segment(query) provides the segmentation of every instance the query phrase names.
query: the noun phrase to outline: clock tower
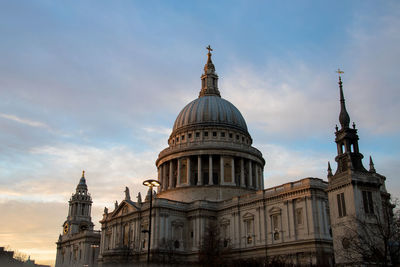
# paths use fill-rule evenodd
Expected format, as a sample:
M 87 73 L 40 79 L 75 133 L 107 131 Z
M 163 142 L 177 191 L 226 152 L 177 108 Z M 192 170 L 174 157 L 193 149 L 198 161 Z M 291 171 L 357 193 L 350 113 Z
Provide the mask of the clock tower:
M 85 171 L 83 171 L 78 185 L 77 185 L 75 194 L 72 195 L 69 201 L 69 210 L 67 219 L 63 225 L 63 234 L 68 235 L 75 234 L 87 230 L 93 230 L 93 224 L 91 220 L 91 210 L 92 200 L 87 188 L 85 176 Z
M 91 213 L 92 199 L 88 191 L 85 176 L 85 172 L 83 171 L 75 192 L 71 197 L 69 201 L 69 209 L 67 219 L 63 225 L 63 230 L 58 240 L 57 245 L 56 267 L 79 266 L 83 266 L 96 267 L 100 240 L 100 232 L 93 229 L 94 225 L 91 220 Z

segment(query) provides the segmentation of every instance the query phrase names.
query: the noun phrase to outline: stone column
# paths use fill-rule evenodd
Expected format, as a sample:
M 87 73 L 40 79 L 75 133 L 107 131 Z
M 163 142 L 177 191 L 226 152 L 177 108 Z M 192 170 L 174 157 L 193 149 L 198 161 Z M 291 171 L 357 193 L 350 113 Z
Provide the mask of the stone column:
M 186 174 L 187 180 L 187 184 L 190 185 L 191 185 L 191 162 L 190 157 L 187 157 L 187 169 L 186 167 L 187 172 Z
M 180 187 L 181 185 L 181 178 L 180 180 L 181 176 L 181 158 L 178 158 L 177 161 L 177 178 L 176 187 Z
M 249 187 L 252 188 L 253 186 L 252 167 L 252 162 L 250 159 L 248 162 L 249 174 L 248 172 L 249 176 L 248 178 L 249 182 Z
M 235 170 L 234 157 L 232 157 L 231 162 L 231 178 L 232 184 L 236 185 L 235 174 Z
M 295 219 L 295 200 L 288 200 L 288 221 L 288 229 L 289 227 L 288 236 L 290 238 L 295 238 L 296 236 L 296 232 L 295 228 L 296 224 Z
M 196 246 L 196 234 L 195 236 L 196 230 L 196 219 L 192 217 L 192 228 L 193 232 L 192 241 L 192 251 L 195 250 Z
M 171 159 L 169 162 L 169 188 L 172 189 L 173 187 L 173 163 Z
M 159 235 L 158 240 L 159 248 L 161 244 L 161 241 L 164 237 L 164 214 L 159 214 L 159 227 L 158 225 L 159 231 Z
M 240 158 L 240 179 L 241 187 L 246 187 L 245 181 L 244 168 L 244 162 L 243 158 Z
M 238 234 L 237 227 L 236 216 L 236 212 L 233 212 L 232 215 L 233 230 L 233 234 L 232 238 L 233 242 L 233 247 L 237 247 L 237 232 Z
M 213 178 L 212 180 L 213 176 L 212 178 L 213 174 L 213 168 L 212 155 L 209 155 L 209 185 L 213 185 Z
M 163 163 L 162 166 L 162 175 L 164 183 L 163 187 L 165 191 L 166 190 L 167 190 L 169 186 L 166 173 L 166 163 Z
M 198 155 L 198 169 L 197 174 L 198 172 L 198 178 L 197 185 L 201 185 L 203 184 L 202 177 L 202 160 L 201 155 Z
M 259 189 L 259 174 L 258 169 L 258 165 L 256 162 L 255 167 L 255 176 L 256 184 L 255 186 L 258 191 Z
M 220 182 L 221 180 L 220 184 L 223 185 L 225 184 L 224 175 L 224 159 L 222 155 L 220 157 Z
M 157 192 L 159 193 L 160 192 L 162 188 L 161 188 L 163 185 L 161 173 L 161 167 L 160 165 L 157 169 L 158 175 L 158 180 L 161 184 L 161 186 L 157 188 Z
M 264 186 L 264 176 L 263 169 L 264 168 L 260 167 L 261 175 L 261 183 L 262 189 L 266 188 Z

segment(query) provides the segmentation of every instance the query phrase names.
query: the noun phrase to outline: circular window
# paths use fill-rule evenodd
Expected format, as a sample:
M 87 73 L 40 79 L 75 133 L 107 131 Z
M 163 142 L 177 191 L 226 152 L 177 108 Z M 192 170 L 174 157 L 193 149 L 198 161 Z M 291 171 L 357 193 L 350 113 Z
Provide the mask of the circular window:
M 345 236 L 342 240 L 342 245 L 344 249 L 348 249 L 350 246 L 350 240 L 346 237 Z

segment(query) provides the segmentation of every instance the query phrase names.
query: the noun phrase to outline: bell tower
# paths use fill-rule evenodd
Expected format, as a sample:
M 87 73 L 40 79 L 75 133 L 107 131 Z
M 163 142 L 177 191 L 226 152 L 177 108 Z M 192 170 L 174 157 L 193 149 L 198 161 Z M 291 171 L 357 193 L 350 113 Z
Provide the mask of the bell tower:
M 86 184 L 85 172 L 83 171 L 75 192 L 71 197 L 69 201 L 69 209 L 67 219 L 63 225 L 63 233 L 59 235 L 57 243 L 56 267 L 75 267 L 80 266 L 97 267 L 97 259 L 99 252 L 100 236 L 100 232 L 94 230 L 94 225 L 91 220 L 91 212 L 92 198 L 88 192 L 88 188 Z
M 359 151 L 357 130 L 354 121 L 351 128 L 349 127 L 350 121 L 350 117 L 346 109 L 344 96 L 343 91 L 343 85 L 340 74 L 339 76 L 340 102 L 340 108 L 339 121 L 341 126 L 340 130 L 336 125 L 336 130 L 335 134 L 336 136 L 335 141 L 337 145 L 337 155 L 335 159 L 338 165 L 335 175 L 345 172 L 348 170 L 361 171 L 366 171 L 362 164 L 363 155 Z M 340 70 L 337 72 L 342 73 Z
M 83 171 L 79 182 L 76 188 L 76 192 L 71 197 L 69 201 L 69 210 L 67 218 L 63 225 L 63 231 L 64 235 L 78 233 L 87 230 L 93 230 L 94 225 L 91 220 L 91 210 L 92 200 L 87 188 L 85 176 L 85 171 Z
M 370 160 L 370 170 L 366 170 L 362 163 L 363 156 L 360 152 L 359 148 L 357 131 L 354 121 L 350 129 L 350 117 L 346 109 L 341 75 L 343 72 L 339 70 L 339 82 L 340 104 L 340 112 L 339 117 L 340 129 L 336 126 L 335 137 L 335 141 L 337 145 L 337 156 L 334 158 L 338 165 L 336 171 L 333 175 L 329 161 L 328 164 L 328 194 L 333 243 L 335 259 L 335 263 L 339 265 L 349 265 L 362 263 L 369 248 L 365 247 L 367 243 L 378 244 L 381 242 L 374 239 L 367 241 L 373 231 L 377 230 L 376 226 L 380 223 L 387 221 L 386 209 L 390 196 L 386 191 L 385 186 L 385 177 L 376 172 L 371 157 Z M 355 248 L 363 248 L 358 255 Z M 369 225 L 371 231 L 367 232 L 365 225 Z M 376 253 L 371 250 L 371 254 Z

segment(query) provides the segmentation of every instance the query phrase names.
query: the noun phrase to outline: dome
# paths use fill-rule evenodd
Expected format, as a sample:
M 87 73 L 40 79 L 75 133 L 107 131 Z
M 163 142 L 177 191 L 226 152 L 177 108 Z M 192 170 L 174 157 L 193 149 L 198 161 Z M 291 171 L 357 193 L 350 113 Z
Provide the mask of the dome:
M 247 134 L 248 134 L 246 122 L 238 109 L 233 104 L 217 95 L 210 95 L 208 96 L 202 96 L 186 105 L 179 114 L 175 121 L 173 129 L 173 133 L 182 129 L 195 126 L 219 126 L 237 129 Z

